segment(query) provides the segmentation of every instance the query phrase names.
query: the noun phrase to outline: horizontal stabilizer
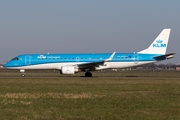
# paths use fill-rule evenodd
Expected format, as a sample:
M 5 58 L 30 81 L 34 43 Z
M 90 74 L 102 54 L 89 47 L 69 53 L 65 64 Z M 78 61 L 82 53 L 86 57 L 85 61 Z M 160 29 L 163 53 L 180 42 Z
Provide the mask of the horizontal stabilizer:
M 159 56 L 153 57 L 153 58 L 157 59 L 164 58 L 169 59 L 174 57 L 175 56 L 173 55 L 177 53 L 170 53 L 171 54 L 167 54 Z

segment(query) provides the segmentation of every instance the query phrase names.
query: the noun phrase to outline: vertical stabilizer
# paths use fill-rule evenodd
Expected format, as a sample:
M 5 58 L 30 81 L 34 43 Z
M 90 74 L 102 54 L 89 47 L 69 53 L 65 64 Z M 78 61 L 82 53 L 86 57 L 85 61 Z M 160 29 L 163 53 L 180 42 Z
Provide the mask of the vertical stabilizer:
M 142 53 L 147 54 L 145 53 L 150 54 L 165 54 L 166 53 L 167 45 L 168 47 L 168 42 L 170 34 L 171 29 L 164 29 L 153 42 L 148 48 L 137 53 Z

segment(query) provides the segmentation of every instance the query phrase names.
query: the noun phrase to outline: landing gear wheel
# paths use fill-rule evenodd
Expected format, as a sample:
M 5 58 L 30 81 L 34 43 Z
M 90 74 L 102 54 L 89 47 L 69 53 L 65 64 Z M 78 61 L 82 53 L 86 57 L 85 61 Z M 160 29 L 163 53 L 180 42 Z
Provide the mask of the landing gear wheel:
M 25 77 L 25 74 L 21 74 L 21 77 Z
M 86 72 L 85 75 L 87 77 L 92 77 L 92 73 L 90 72 Z

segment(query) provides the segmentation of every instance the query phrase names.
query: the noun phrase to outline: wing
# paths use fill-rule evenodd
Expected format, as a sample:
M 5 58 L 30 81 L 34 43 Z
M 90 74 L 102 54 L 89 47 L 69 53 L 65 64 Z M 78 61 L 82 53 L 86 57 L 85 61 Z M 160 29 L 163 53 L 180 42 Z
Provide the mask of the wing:
M 76 65 L 80 68 L 78 69 L 81 69 L 82 71 L 87 70 L 98 70 L 95 68 L 101 66 L 99 65 L 104 65 L 105 62 L 111 61 L 116 52 L 115 52 L 107 59 L 102 61 L 94 62 L 90 62 L 84 63 L 80 64 L 82 63 Z M 105 69 L 106 67 L 106 69 L 110 66 L 104 66 L 103 69 Z

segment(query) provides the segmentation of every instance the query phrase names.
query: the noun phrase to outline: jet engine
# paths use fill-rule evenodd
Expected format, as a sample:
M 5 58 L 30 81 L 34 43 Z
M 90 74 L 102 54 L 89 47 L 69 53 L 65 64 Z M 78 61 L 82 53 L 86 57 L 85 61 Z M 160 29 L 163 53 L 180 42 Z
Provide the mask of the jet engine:
M 61 69 L 60 73 L 63 74 L 67 74 L 71 75 L 77 73 L 78 71 L 78 69 L 73 66 L 62 66 Z

